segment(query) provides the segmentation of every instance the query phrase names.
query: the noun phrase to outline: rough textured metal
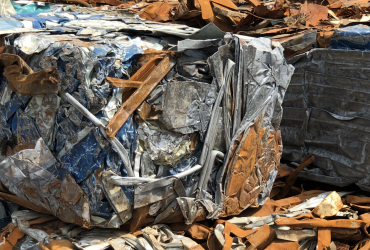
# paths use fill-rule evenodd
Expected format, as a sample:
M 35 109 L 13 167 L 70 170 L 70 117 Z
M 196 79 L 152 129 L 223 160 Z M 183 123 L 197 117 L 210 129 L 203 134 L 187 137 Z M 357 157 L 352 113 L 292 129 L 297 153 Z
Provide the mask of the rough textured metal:
M 121 107 L 110 121 L 108 125 L 106 126 L 105 130 L 108 136 L 112 138 L 116 135 L 118 131 L 128 118 L 134 111 L 144 100 L 170 70 L 175 64 L 175 63 L 172 57 L 167 56 L 160 61 L 151 72 L 154 72 L 145 78 L 145 83 L 141 84 L 140 86 Z
M 263 39 L 259 39 L 243 45 L 244 57 L 244 89 L 248 93 L 245 97 L 244 104 L 245 115 L 239 129 L 233 137 L 229 151 L 223 167 L 227 171 L 225 185 L 224 215 L 233 215 L 238 214 L 243 210 L 256 202 L 256 198 L 264 188 L 269 176 L 270 172 L 279 165 L 282 148 L 281 136 L 278 130 L 282 114 L 282 109 L 281 104 L 286 90 L 289 84 L 290 77 L 293 73 L 294 68 L 286 63 L 279 47 L 274 47 L 271 42 Z M 274 55 L 274 60 L 270 61 L 272 57 L 267 57 L 266 54 Z M 265 73 L 264 75 L 259 74 L 263 68 Z
M 163 112 L 160 121 L 170 130 L 184 134 L 190 134 L 196 131 L 200 132 L 202 138 L 208 127 L 211 115 L 212 106 L 216 98 L 216 86 L 205 83 L 186 81 L 175 81 L 164 85 L 163 102 Z
M 58 93 L 58 71 L 56 67 L 35 72 L 25 63 L 23 59 L 16 55 L 4 53 L 0 55 L 0 62 L 3 69 L 3 75 L 8 79 L 9 85 L 12 90 L 25 95 L 36 95 L 45 94 Z
M 35 149 L 24 150 L 2 161 L 0 165 L 0 181 L 9 188 L 9 190 L 24 200 L 29 201 L 48 210 L 54 215 L 66 222 L 73 223 L 85 227 L 90 227 L 89 206 L 86 195 L 75 195 L 79 193 L 80 188 L 73 179 L 66 176 L 61 181 L 57 176 L 52 174 L 51 171 L 55 166 L 56 160 L 47 147 L 41 138 L 37 143 Z M 71 198 L 71 200 L 66 200 L 66 198 Z

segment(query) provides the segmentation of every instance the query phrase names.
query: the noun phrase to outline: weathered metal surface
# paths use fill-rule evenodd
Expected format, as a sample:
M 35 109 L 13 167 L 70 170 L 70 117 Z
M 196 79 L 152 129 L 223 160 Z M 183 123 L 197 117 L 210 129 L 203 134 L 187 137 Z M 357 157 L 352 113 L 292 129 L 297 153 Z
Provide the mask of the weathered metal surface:
M 243 71 L 244 77 L 243 87 L 247 95 L 244 96 L 243 102 L 245 115 L 238 130 L 233 136 L 228 153 L 225 159 L 223 169 L 226 174 L 226 179 L 224 184 L 225 200 L 223 201 L 224 215 L 232 215 L 237 214 L 252 204 L 258 204 L 257 198 L 260 192 L 264 189 L 271 171 L 276 168 L 279 164 L 282 148 L 280 132 L 278 131 L 282 113 L 281 103 L 293 72 L 293 67 L 285 63 L 281 52 L 263 40 L 259 40 L 258 43 L 264 44 L 262 47 L 253 42 L 247 43 L 243 46 L 244 67 Z M 268 57 L 259 58 L 260 53 L 270 53 L 276 55 L 277 61 L 269 63 L 263 60 L 269 60 Z M 265 68 L 267 75 L 261 76 L 257 73 L 259 67 Z M 264 117 L 270 117 L 271 123 L 264 123 Z M 272 72 L 280 72 L 279 76 L 274 75 Z M 273 65 L 268 69 L 266 68 L 266 64 Z M 267 93 L 271 93 L 270 97 Z
M 35 72 L 27 65 L 23 59 L 16 55 L 4 53 L 0 55 L 0 62 L 3 69 L 3 75 L 7 78 L 10 85 L 11 90 L 15 91 L 24 95 L 38 95 L 47 94 L 58 93 L 58 78 L 59 74 L 57 68 L 55 67 L 36 72 Z
M 250 245 L 248 248 L 247 246 L 247 250 L 252 250 L 254 249 L 261 250 L 265 249 L 266 246 L 269 245 L 276 236 L 275 232 L 270 226 L 266 225 L 265 225 L 260 228 L 257 231 L 254 235 L 253 234 L 249 240 L 248 238 L 248 242 L 250 243 Z
M 33 178 L 42 184 L 20 182 L 22 191 L 10 180 L 3 184 L 21 198 L 46 209 L 63 220 L 87 227 L 117 228 L 129 226 L 127 222 L 133 217 L 131 231 L 150 222 L 183 222 L 190 224 L 195 221 L 240 213 L 250 205 L 263 205 L 267 199 L 278 171 L 281 149 L 279 125 L 282 112 L 281 103 L 293 69 L 284 60 L 281 46 L 266 39 L 252 39 L 244 43 L 230 33 L 222 40 L 217 32 L 209 36 L 199 32 L 199 37 L 212 38 L 204 40 L 179 40 L 175 58 L 162 50 L 167 44 L 171 46 L 180 39 L 172 37 L 164 39 L 149 37 L 132 39 L 118 35 L 120 29 L 125 29 L 138 20 L 113 21 L 103 20 L 95 21 L 79 19 L 63 23 L 63 28 L 78 30 L 77 36 L 84 36 L 83 41 L 69 35 L 25 34 L 17 38 L 15 45 L 20 54 L 24 54 L 30 67 L 39 72 L 57 65 L 59 76 L 59 98 L 55 93 L 43 96 L 24 97 L 9 90 L 6 79 L 1 81 L 0 89 L 1 119 L 1 138 L 6 138 L 7 162 L 14 160 L 14 153 L 26 148 L 33 150 L 38 139 L 42 136 L 53 154 L 57 156 L 52 165 Z M 99 247 L 124 247 L 122 239 L 112 242 L 100 242 Z M 136 55 L 152 49 L 161 49 L 157 52 L 146 53 L 136 65 Z M 154 29 L 156 23 L 135 24 L 145 30 L 149 24 Z M 180 239 L 176 238 L 170 247 L 181 247 Z M 182 244 L 195 249 L 200 247 L 187 241 Z M 265 244 L 265 240 L 256 238 L 255 245 Z M 249 230 L 240 234 L 241 238 L 249 238 Z M 264 219 L 259 225 L 266 225 L 272 216 Z M 156 245 L 155 239 L 148 234 L 147 240 Z M 10 139 L 14 133 L 16 145 L 12 145 Z M 237 246 L 243 246 L 245 241 L 236 242 Z M 190 31 L 183 25 L 183 34 Z M 15 159 L 22 164 L 29 164 L 23 160 Z M 99 27 L 101 36 L 93 30 Z M 44 194 L 44 190 L 52 190 L 51 194 Z M 0 171 L 6 171 L 1 162 Z M 208 26 L 207 32 L 212 31 L 212 26 Z M 199 140 L 203 135 L 204 145 Z M 221 3 L 214 3 L 220 9 Z
M 275 219 L 275 223 L 280 226 L 291 226 L 305 228 L 313 228 L 317 227 L 322 228 L 345 228 L 352 229 L 361 228 L 362 225 L 364 225 L 364 222 L 360 220 L 332 220 L 318 219 L 298 220 L 294 218 L 280 218 L 276 220 Z
M 89 205 L 87 201 L 87 197 L 78 195 L 80 188 L 73 180 L 66 175 L 63 180 L 58 179 L 58 176 L 54 175 L 50 172 L 55 166 L 56 161 L 42 139 L 37 142 L 35 149 L 24 150 L 2 161 L 0 165 L 0 178 L 1 182 L 8 187 L 10 191 L 25 200 L 33 203 L 48 210 L 54 215 L 67 222 L 76 224 L 85 227 L 90 227 Z M 71 200 L 66 200 L 66 198 L 71 198 Z
M 119 186 L 112 184 L 109 182 L 109 178 L 115 174 L 113 171 L 109 170 L 102 172 L 101 177 L 100 176 L 102 185 L 105 195 L 112 205 L 116 213 L 120 219 L 122 223 L 123 224 L 130 220 L 132 215 L 130 201 L 126 196 L 122 188 Z
M 318 237 L 317 250 L 328 250 L 330 249 L 331 239 L 331 233 L 330 229 L 326 228 L 318 228 Z
M 156 86 L 159 82 L 170 70 L 175 64 L 173 57 L 166 56 L 154 67 L 152 72 L 149 76 L 144 76 L 140 79 L 145 79 L 145 83 L 142 84 L 130 97 L 121 107 L 110 121 L 105 130 L 108 136 L 112 138 L 116 135 L 118 131 L 128 118 L 134 111 L 144 100 L 149 94 Z
M 202 139 L 208 127 L 211 116 L 212 105 L 214 104 L 216 97 L 216 86 L 205 83 L 186 81 L 175 81 L 168 84 L 164 84 L 163 102 L 162 107 L 163 111 L 159 120 L 165 125 L 167 129 L 184 134 L 190 134 L 198 130 Z
M 368 191 L 370 181 L 367 167 L 369 163 L 368 154 L 369 129 L 368 95 L 370 71 L 369 64 L 370 53 L 365 51 L 356 51 L 316 49 L 305 54 L 288 59 L 296 69 L 284 101 L 284 113 L 281 128 L 284 147 L 283 159 L 293 162 L 301 162 L 309 153 L 315 156 L 314 168 L 308 169 L 301 172 L 300 177 L 307 179 L 338 186 L 346 186 L 354 183 L 362 189 Z

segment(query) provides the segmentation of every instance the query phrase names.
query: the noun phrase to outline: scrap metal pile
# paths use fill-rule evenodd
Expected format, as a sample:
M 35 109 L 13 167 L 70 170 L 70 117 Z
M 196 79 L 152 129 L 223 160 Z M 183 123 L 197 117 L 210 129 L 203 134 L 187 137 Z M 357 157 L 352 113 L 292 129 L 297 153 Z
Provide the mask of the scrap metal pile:
M 324 3 L 260 2 L 256 0 L 246 2 L 203 0 L 114 3 L 103 1 L 117 7 L 102 6 L 95 8 L 51 5 L 48 12 L 29 12 L 29 5 L 17 8 L 17 14 L 0 18 L 0 179 L 0 224 L 2 240 L 0 250 L 25 249 L 57 250 L 63 249 L 211 249 L 300 249 L 343 249 L 363 250 L 370 249 L 370 198 L 356 188 L 368 191 L 367 156 L 367 108 L 368 52 L 354 52 L 347 49 L 366 49 L 370 43 L 358 39 L 369 33 L 368 28 L 353 26 L 333 31 L 335 20 L 355 17 L 367 11 L 367 6 L 346 2 Z M 325 38 L 324 44 L 341 50 L 318 49 L 302 54 L 314 45 L 322 46 L 322 33 Z M 358 185 L 345 189 L 323 185 L 319 182 L 339 186 Z M 302 183 L 298 176 L 317 182 Z M 350 78 L 353 89 L 344 88 Z M 90 1 L 91 6 L 100 5 L 102 1 Z M 280 163 L 281 157 L 289 166 Z
M 352 43 L 359 43 L 359 49 L 369 49 L 368 37 L 369 32 L 363 24 L 368 24 L 370 17 L 370 5 L 367 0 L 353 1 L 354 0 L 296 1 L 281 0 L 271 1 L 249 0 L 165 0 L 150 3 L 144 2 L 137 3 L 132 1 L 117 7 L 136 13 L 142 18 L 149 20 L 161 22 L 172 22 L 183 23 L 196 27 L 202 27 L 208 23 L 214 23 L 223 31 L 232 32 L 236 34 L 259 37 L 268 37 L 281 43 L 284 48 L 284 57 L 289 58 L 309 50 L 314 47 L 325 48 L 347 48 L 346 43 L 341 43 L 341 37 L 350 34 Z M 362 38 L 364 42 L 359 42 Z
M 341 249 L 366 250 L 370 248 L 370 237 L 369 233 L 370 223 L 370 197 L 359 196 L 352 192 L 343 192 L 315 190 L 306 191 L 292 186 L 299 171 L 314 161 L 314 156 L 308 156 L 299 166 L 296 170 L 284 165 L 279 166 L 277 176 L 270 196 L 274 199 L 268 199 L 264 205 L 257 209 L 249 209 L 239 216 L 223 220 L 195 222 L 189 225 L 183 222 L 173 222 L 154 224 L 144 226 L 138 230 L 130 231 L 130 225 L 124 225 L 120 229 L 96 228 L 90 230 L 76 225 L 67 223 L 54 216 L 27 210 L 14 211 L 11 216 L 12 222 L 2 229 L 2 236 L 4 240 L 0 248 L 5 249 L 40 249 L 44 250 L 71 249 L 112 249 L 116 250 L 127 249 L 149 250 L 176 249 L 196 250 L 207 249 L 265 249 L 269 250 L 286 249 L 292 250 Z M 295 192 L 300 194 L 284 198 L 286 194 Z
M 119 228 L 127 226 L 131 233 L 150 223 L 184 222 L 189 225 L 196 221 L 236 215 L 251 206 L 263 205 L 267 199 L 277 172 L 282 150 L 279 126 L 282 116 L 281 105 L 294 68 L 285 61 L 280 44 L 264 38 L 252 38 L 246 41 L 221 31 L 211 24 L 198 31 L 180 24 L 169 27 L 132 18 L 124 21 L 108 20 L 103 16 L 69 13 L 47 12 L 30 17 L 26 15 L 16 16 L 17 22 L 31 21 L 60 34 L 41 32 L 6 35 L 0 62 L 2 71 L 1 86 L 1 147 L 0 180 L 2 184 L 0 197 L 34 211 L 49 214 L 65 223 L 85 228 Z M 162 37 L 140 36 L 127 36 L 128 32 L 168 34 Z M 45 241 L 27 230 L 25 221 L 24 227 L 17 223 L 19 230 L 40 242 Z M 198 38 L 181 40 L 181 36 Z M 165 230 L 158 227 L 158 234 Z

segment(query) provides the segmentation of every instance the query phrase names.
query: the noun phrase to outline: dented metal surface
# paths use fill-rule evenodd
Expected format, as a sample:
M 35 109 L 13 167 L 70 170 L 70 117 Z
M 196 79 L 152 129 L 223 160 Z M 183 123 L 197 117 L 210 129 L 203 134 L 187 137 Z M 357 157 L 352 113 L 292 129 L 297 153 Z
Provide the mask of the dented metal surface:
M 38 162 L 31 165 L 39 171 L 36 176 L 18 171 L 27 177 L 18 188 L 14 179 L 0 179 L 9 190 L 21 198 L 49 211 L 64 222 L 73 223 L 86 228 L 119 228 L 130 222 L 131 231 L 152 222 L 184 222 L 188 224 L 208 218 L 216 219 L 221 216 L 237 214 L 251 205 L 264 205 L 276 176 L 282 147 L 279 130 L 281 103 L 293 69 L 284 60 L 281 46 L 267 39 L 259 38 L 243 41 L 231 34 L 221 38 L 219 32 L 210 36 L 211 25 L 198 33 L 204 40 L 183 40 L 178 38 L 128 37 L 118 31 L 131 25 L 118 21 L 101 21 L 103 33 L 89 37 L 89 20 L 78 19 L 63 23 L 64 28 L 79 30 L 76 35 L 36 33 L 19 35 L 14 44 L 16 50 L 26 55 L 23 64 L 38 73 L 56 66 L 58 74 L 57 92 L 26 96 L 19 95 L 16 90 L 10 88 L 10 79 L 2 79 L 0 87 L 2 127 L 0 132 L 6 148 L 5 160 L 0 165 L 0 171 L 7 173 L 9 166 L 30 165 L 19 156 L 29 151 L 36 155 L 40 142 L 49 153 L 45 159 L 52 162 L 45 169 Z M 201 249 L 198 245 L 169 233 L 165 227 L 158 227 L 158 232 L 174 239 L 168 246 L 172 248 L 186 246 Z M 143 231 L 145 246 L 161 248 L 166 240 L 160 243 L 152 234 Z M 269 232 L 266 240 L 256 235 L 252 245 L 260 249 L 270 243 L 273 237 L 270 229 L 264 227 Z M 125 243 L 120 239 L 111 243 L 101 242 L 97 248 L 111 246 L 118 249 Z M 57 190 L 45 195 L 51 181 Z M 176 53 L 165 51 L 173 46 L 173 39 L 177 45 Z M 46 182 L 39 185 L 32 178 Z M 243 246 L 244 242 L 237 242 L 235 246 Z M 27 193 L 34 189 L 36 196 Z M 243 164 L 251 158 L 254 162 Z M 247 164 L 249 169 L 239 168 Z M 149 30 L 154 31 L 155 22 Z M 240 154 L 244 160 L 236 159 Z
M 23 59 L 16 55 L 4 53 L 0 55 L 0 61 L 2 68 L 2 73 L 8 80 L 10 89 L 24 95 L 38 95 L 47 94 L 58 93 L 58 76 L 59 76 L 57 68 L 55 67 L 41 71 L 35 72 L 29 67 Z
M 369 77 L 368 71 L 369 52 L 363 51 L 356 51 L 316 49 L 288 60 L 297 68 L 283 104 L 284 112 L 281 129 L 284 146 L 283 159 L 292 162 L 300 162 L 308 153 L 315 156 L 314 168 L 303 170 L 299 176 L 307 179 L 338 186 L 344 186 L 355 184 L 364 190 L 368 191 L 369 178 L 367 173 L 368 159 L 368 119 L 367 88 Z

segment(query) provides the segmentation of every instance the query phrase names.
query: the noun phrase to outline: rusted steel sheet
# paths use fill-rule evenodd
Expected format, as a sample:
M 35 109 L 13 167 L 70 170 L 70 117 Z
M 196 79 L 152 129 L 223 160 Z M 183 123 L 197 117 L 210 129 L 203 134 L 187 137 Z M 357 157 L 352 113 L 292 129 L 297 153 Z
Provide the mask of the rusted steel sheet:
M 256 123 L 254 123 L 240 141 L 240 145 L 234 154 L 234 156 L 230 161 L 228 168 L 228 174 L 229 178 L 227 179 L 225 193 L 225 204 L 224 211 L 226 215 L 237 215 L 247 207 L 252 204 L 256 203 L 256 198 L 263 189 L 266 182 L 271 171 L 276 168 L 280 161 L 282 147 L 280 133 L 277 131 L 265 128 L 263 122 L 263 117 L 261 116 Z M 262 185 L 258 184 L 260 178 L 259 175 L 260 173 L 263 181 Z
M 106 80 L 111 84 L 116 87 L 120 87 L 121 88 L 125 87 L 134 88 L 139 88 L 142 83 L 143 82 L 137 81 L 132 81 L 120 79 L 109 77 L 107 77 Z
M 15 227 L 10 233 L 4 241 L 2 245 L 0 246 L 0 250 L 12 250 L 18 241 L 25 235 L 24 233 L 20 231 L 19 227 Z
M 8 200 L 15 203 L 19 205 L 38 212 L 47 214 L 51 214 L 52 213 L 43 207 L 37 205 L 19 197 L 14 195 L 2 192 L 0 192 L 0 197 L 4 199 Z
M 300 246 L 298 243 L 299 242 L 289 242 L 282 240 L 275 240 L 269 244 L 265 249 L 266 250 L 299 250 Z
M 361 197 L 352 195 L 348 195 L 345 197 L 345 201 L 350 204 L 369 204 L 370 202 L 370 197 Z
M 360 230 L 362 229 L 354 229 L 336 228 L 331 228 L 331 233 L 332 239 L 337 240 L 341 240 L 351 242 L 357 242 L 364 238 L 364 233 Z M 361 217 L 360 215 L 360 219 L 362 219 Z
M 317 250 L 327 250 L 331 249 L 329 247 L 331 243 L 331 230 L 328 228 L 318 228 L 318 237 Z
M 175 64 L 175 60 L 169 56 L 165 56 L 161 61 L 151 68 L 151 72 L 148 76 L 147 72 L 143 72 L 145 69 L 141 70 L 135 74 L 132 80 L 138 80 L 145 79 L 145 83 L 141 84 L 141 85 L 129 98 L 121 107 L 110 121 L 105 130 L 107 134 L 110 138 L 114 138 L 118 131 L 126 121 L 129 117 L 139 106 L 150 93 L 170 70 Z M 143 74 L 142 76 L 139 74 Z
M 6 159 L 0 163 L 0 179 L 3 184 L 7 186 L 10 191 L 19 197 L 36 205 L 44 208 L 57 217 L 66 222 L 76 224 L 86 228 L 90 227 L 89 203 L 86 195 L 81 195 L 82 191 L 73 178 L 67 175 L 61 180 L 46 170 L 53 165 L 56 161 L 42 139 L 40 138 L 37 142 L 35 149 L 30 149 L 25 156 L 22 151 Z
M 7 78 L 10 85 L 10 89 L 24 95 L 38 95 L 47 94 L 58 93 L 58 71 L 56 67 L 35 72 L 29 67 L 23 59 L 16 55 L 4 53 L 0 55 L 0 63 L 2 67 L 4 67 L 3 75 Z
M 171 8 L 176 4 L 178 4 L 176 2 L 171 4 L 166 0 L 162 2 L 157 2 L 150 4 L 150 5 L 139 12 L 138 15 L 142 18 L 153 21 L 162 22 L 168 21 L 172 19 L 170 15 Z
M 225 239 L 225 243 L 222 249 L 227 250 L 231 249 L 232 244 L 233 240 L 231 234 L 241 238 L 246 238 L 260 229 L 252 229 L 244 230 L 233 224 L 225 221 L 219 220 L 218 219 L 214 228 L 215 228 L 217 224 L 222 224 L 224 225 L 224 229 L 222 233 L 223 234 Z M 209 249 L 214 249 L 210 246 L 214 246 L 212 241 L 212 237 L 209 237 L 207 243 Z M 254 238 L 256 239 L 252 242 L 258 243 L 260 238 Z M 263 231 L 270 233 L 270 229 L 263 228 L 265 229 Z
M 289 226 L 305 228 L 313 228 L 317 227 L 324 228 L 347 228 L 351 229 L 362 228 L 360 227 L 366 224 L 363 221 L 359 220 L 344 220 L 346 219 L 332 220 L 318 219 L 298 220 L 295 218 L 280 218 L 276 220 L 275 219 L 275 223 L 280 226 Z
M 255 249 L 259 250 L 263 250 L 267 246 L 274 240 L 276 236 L 275 232 L 270 226 L 266 224 L 258 229 L 256 233 L 252 235 L 250 239 L 248 239 L 248 241 L 250 244 L 249 248 L 248 246 L 247 249 L 248 250 L 255 250 Z

